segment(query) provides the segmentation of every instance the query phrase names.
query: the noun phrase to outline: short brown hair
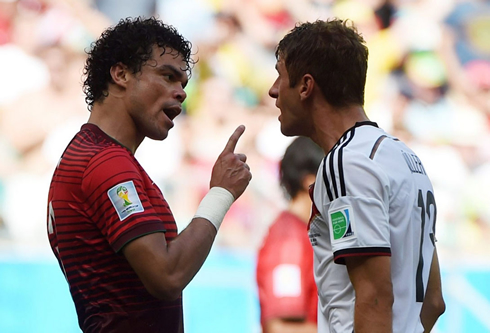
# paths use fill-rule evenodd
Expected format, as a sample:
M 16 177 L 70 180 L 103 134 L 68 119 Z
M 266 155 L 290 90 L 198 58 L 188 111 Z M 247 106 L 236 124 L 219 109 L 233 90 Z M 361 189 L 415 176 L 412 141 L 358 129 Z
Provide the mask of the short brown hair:
M 296 25 L 278 44 L 275 54 L 277 59 L 283 59 L 288 73 L 291 87 L 295 86 L 302 76 L 306 74 L 311 74 L 319 86 L 326 100 L 333 106 L 341 107 L 353 104 L 364 105 L 364 89 L 366 80 L 368 51 L 363 38 L 351 22 L 338 19 L 332 19 L 326 21 L 318 20 L 312 23 L 308 22 Z

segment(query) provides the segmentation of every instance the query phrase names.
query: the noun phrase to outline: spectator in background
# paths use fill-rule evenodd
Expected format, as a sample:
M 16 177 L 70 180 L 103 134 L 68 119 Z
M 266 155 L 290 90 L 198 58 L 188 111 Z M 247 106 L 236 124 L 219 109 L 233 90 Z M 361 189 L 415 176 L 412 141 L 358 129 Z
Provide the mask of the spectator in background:
M 72 0 L 30 0 L 0 1 L 0 20 L 9 18 L 9 38 L 6 44 L 0 45 L 0 120 L 0 186 L 6 191 L 2 201 L 4 222 L 17 245 L 22 242 L 29 247 L 46 246 L 43 235 L 45 204 L 40 201 L 33 204 L 28 210 L 24 209 L 25 203 L 24 192 L 29 191 L 44 193 L 46 186 L 46 182 L 73 132 L 64 140 L 57 140 L 58 133 L 64 133 L 65 128 L 75 121 L 78 130 L 81 116 L 86 120 L 86 107 L 80 87 L 80 80 L 84 57 L 83 48 L 89 45 L 92 36 L 98 35 L 108 24 L 101 14 L 94 10 L 90 9 L 86 1 Z M 66 142 L 59 146 L 57 142 Z
M 488 37 L 490 30 L 490 2 L 486 0 L 466 0 L 456 2 L 449 15 L 445 18 L 443 26 L 444 36 L 442 46 L 443 56 L 448 72 L 448 79 L 450 84 L 467 96 L 468 101 L 476 107 L 484 112 L 489 119 L 490 117 L 490 81 L 489 77 L 490 71 L 490 40 Z
M 278 216 L 271 226 L 258 255 L 257 270 L 256 275 L 259 294 L 261 313 L 261 323 L 264 333 L 285 333 L 289 332 L 302 333 L 317 332 L 316 322 L 317 314 L 317 290 L 313 275 L 313 251 L 306 232 L 311 209 L 311 200 L 309 194 L 309 186 L 314 182 L 318 167 L 324 155 L 320 147 L 308 138 L 298 137 L 288 147 L 280 164 L 280 182 L 289 200 L 288 208 Z
M 13 21 L 15 17 L 17 9 L 17 5 L 16 1 L 9 1 L 1 0 L 0 3 L 0 46 L 11 42 L 11 38 Z
M 99 10 L 114 23 L 118 22 L 120 19 L 124 19 L 130 17 L 144 17 L 148 18 L 155 15 L 156 11 L 157 1 L 155 0 L 141 0 L 137 1 L 129 0 L 95 0 L 95 4 L 97 9 Z

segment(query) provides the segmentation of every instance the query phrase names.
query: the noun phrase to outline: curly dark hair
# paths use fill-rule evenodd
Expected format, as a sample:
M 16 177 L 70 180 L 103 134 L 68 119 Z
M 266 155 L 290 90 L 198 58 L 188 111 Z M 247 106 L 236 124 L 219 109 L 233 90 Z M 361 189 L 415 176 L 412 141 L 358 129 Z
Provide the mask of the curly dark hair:
M 162 22 L 154 17 L 148 18 L 137 17 L 121 19 L 118 24 L 105 30 L 97 40 L 93 42 L 89 51 L 87 51 L 88 57 L 85 64 L 83 88 L 89 111 L 93 106 L 94 102 L 101 101 L 106 97 L 109 83 L 113 82 L 110 72 L 111 67 L 118 63 L 123 63 L 134 73 L 138 73 L 146 62 L 151 58 L 152 50 L 155 45 L 164 49 L 171 48 L 184 58 L 186 65 L 185 70 L 190 78 L 192 68 L 196 61 L 191 58 L 191 52 L 192 44 L 188 41 L 173 27 Z
M 296 25 L 278 44 L 275 54 L 277 59 L 284 59 L 291 87 L 294 87 L 304 74 L 311 74 L 319 86 L 327 102 L 336 107 L 343 107 L 352 104 L 364 105 L 364 89 L 366 80 L 368 51 L 363 38 L 351 22 L 334 18 L 327 21 L 318 20 L 312 23 L 308 22 Z
M 315 175 L 320 164 L 324 156 L 323 150 L 315 143 L 310 139 L 306 137 L 298 137 L 288 146 L 280 163 L 280 183 L 290 200 L 291 199 L 295 198 L 299 191 L 302 190 L 304 177 L 310 174 Z

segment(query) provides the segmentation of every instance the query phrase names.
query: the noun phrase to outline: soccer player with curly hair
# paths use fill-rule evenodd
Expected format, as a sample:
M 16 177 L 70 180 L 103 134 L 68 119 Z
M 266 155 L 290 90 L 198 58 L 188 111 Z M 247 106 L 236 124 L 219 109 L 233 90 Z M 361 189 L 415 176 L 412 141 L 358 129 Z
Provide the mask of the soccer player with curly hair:
M 48 195 L 48 234 L 51 246 L 67 279 L 81 328 L 85 332 L 165 332 L 174 333 L 183 332 L 182 291 L 195 275 L 206 259 L 224 216 L 233 202 L 244 192 L 252 177 L 244 155 L 233 152 L 245 128 L 240 125 L 234 132 L 217 160 L 212 172 L 209 191 L 201 202 L 192 221 L 180 234 L 169 206 L 161 192 L 134 157 L 135 151 L 146 137 L 162 141 L 174 125 L 173 120 L 181 113 L 186 94 L 184 90 L 190 76 L 194 61 L 191 57 L 191 44 L 180 35 L 175 28 L 153 18 L 122 19 L 116 26 L 107 29 L 91 47 L 85 67 L 84 91 L 90 114 L 88 121 L 68 144 L 54 172 Z

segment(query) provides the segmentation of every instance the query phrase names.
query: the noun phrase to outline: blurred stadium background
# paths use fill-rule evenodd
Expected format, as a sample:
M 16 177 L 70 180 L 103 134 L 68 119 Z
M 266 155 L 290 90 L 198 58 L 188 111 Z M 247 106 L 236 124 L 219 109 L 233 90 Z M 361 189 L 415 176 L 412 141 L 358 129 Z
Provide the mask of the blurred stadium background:
M 207 188 L 212 164 L 234 128 L 242 122 L 247 128 L 237 150 L 247 153 L 254 177 L 248 189 L 228 213 L 208 261 L 184 292 L 185 322 L 188 333 L 215 332 L 260 333 L 258 301 L 255 284 L 255 254 L 272 219 L 285 204 L 278 182 L 278 162 L 290 140 L 280 135 L 277 110 L 266 93 L 275 78 L 274 46 L 295 22 L 336 17 L 352 19 L 366 39 L 370 54 L 365 108 L 370 118 L 385 129 L 409 143 L 422 159 L 434 183 L 438 207 L 437 233 L 443 284 L 447 309 L 436 325 L 434 332 L 490 332 L 490 2 L 485 0 L 54 0 L 0 0 L 0 333 L 80 332 L 67 286 L 48 244 L 45 225 L 47 192 L 52 171 L 66 144 L 88 117 L 81 86 L 84 51 L 103 29 L 124 17 L 157 15 L 167 23 L 172 24 L 192 42 L 199 59 L 188 87 L 185 114 L 180 116 L 168 139 L 162 142 L 145 141 L 136 154 L 152 178 L 159 184 L 171 206 L 181 230 L 188 223 Z

